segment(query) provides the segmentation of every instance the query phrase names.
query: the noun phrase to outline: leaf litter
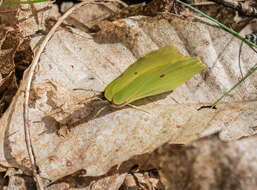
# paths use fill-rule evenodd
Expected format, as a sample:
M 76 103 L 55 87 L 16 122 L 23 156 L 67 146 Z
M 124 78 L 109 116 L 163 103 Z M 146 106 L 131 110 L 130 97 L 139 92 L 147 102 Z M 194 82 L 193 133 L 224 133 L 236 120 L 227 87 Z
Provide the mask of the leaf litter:
M 32 140 L 42 177 L 47 178 L 54 181 L 77 171 L 85 170 L 84 176 L 97 176 L 105 174 L 112 167 L 120 164 L 136 155 L 140 155 L 154 150 L 163 144 L 169 142 L 173 144 L 188 144 L 201 137 L 221 131 L 220 138 L 226 141 L 234 140 L 255 134 L 254 128 L 256 121 L 256 75 L 251 78 L 239 87 L 224 103 L 219 105 L 218 110 L 204 110 L 197 113 L 196 109 L 203 103 L 212 102 L 236 81 L 240 75 L 238 65 L 233 63 L 237 62 L 237 57 L 240 41 L 223 31 L 198 19 L 189 22 L 180 18 L 167 18 L 158 16 L 150 19 L 146 17 L 135 17 L 108 22 L 108 29 L 103 22 L 99 33 L 93 35 L 85 33 L 79 30 L 72 29 L 73 33 L 63 30 L 57 31 L 41 57 L 39 67 L 34 77 L 32 89 L 34 94 L 31 100 Z M 185 55 L 198 56 L 210 68 L 171 93 L 144 99 L 136 103 L 151 112 L 150 116 L 138 110 L 127 108 L 120 110 L 105 109 L 99 117 L 94 118 L 95 112 L 103 106 L 98 102 L 91 102 L 82 106 L 77 104 L 87 98 L 92 97 L 92 93 L 84 91 L 73 91 L 74 88 L 92 89 L 101 91 L 108 83 L 122 72 L 127 66 L 146 53 L 166 45 L 176 45 Z M 2 144 L 7 140 L 14 143 L 1 150 L 1 164 L 7 167 L 30 167 L 23 161 L 27 158 L 24 142 L 23 129 L 15 126 L 23 126 L 22 113 L 23 93 L 21 89 L 26 82 L 26 73 L 24 78 L 11 106 L 2 117 L 0 121 L 3 132 L 1 139 Z M 250 51 L 244 50 L 242 58 L 245 72 L 251 68 L 255 62 L 256 56 Z M 69 132 L 61 137 L 58 133 L 60 123 L 68 127 Z M 59 108 L 63 111 L 41 120 L 48 114 Z M 8 162 L 10 157 L 15 158 L 16 162 Z M 3 154 L 8 150 L 9 154 Z

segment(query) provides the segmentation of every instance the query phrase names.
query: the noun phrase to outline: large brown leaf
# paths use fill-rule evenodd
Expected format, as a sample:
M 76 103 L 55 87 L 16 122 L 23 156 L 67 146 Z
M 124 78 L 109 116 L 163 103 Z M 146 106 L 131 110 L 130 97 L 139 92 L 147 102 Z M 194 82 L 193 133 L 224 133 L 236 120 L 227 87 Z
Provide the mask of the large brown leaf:
M 168 18 L 158 17 L 153 18 L 143 17 L 135 17 L 109 22 L 105 22 L 100 25 L 100 32 L 94 35 L 73 29 L 73 33 L 66 30 L 58 30 L 49 43 L 40 59 L 38 70 L 35 74 L 30 96 L 30 116 L 32 141 L 41 176 L 53 181 L 82 169 L 86 171 L 86 176 L 98 176 L 104 174 L 112 167 L 122 163 L 135 155 L 141 154 L 152 151 L 166 142 L 187 144 L 203 136 L 223 130 L 220 134 L 223 140 L 231 140 L 254 134 L 252 127 L 256 126 L 257 115 L 256 74 L 243 83 L 227 98 L 225 103 L 219 105 L 217 110 L 204 109 L 197 112 L 202 103 L 211 103 L 215 100 L 240 79 L 241 75 L 238 64 L 238 57 L 240 41 L 224 31 L 200 18 L 190 21 L 172 16 Z M 85 104 L 77 104 L 96 94 L 91 91 L 73 90 L 77 88 L 91 89 L 103 91 L 107 84 L 122 73 L 133 62 L 147 53 L 165 45 L 174 45 L 185 55 L 198 56 L 209 67 L 172 92 L 144 99 L 134 103 L 144 109 L 148 110 L 149 114 L 137 109 L 126 107 L 122 109 L 114 110 L 99 101 L 89 101 Z M 27 82 L 27 72 L 20 88 L 12 104 L 0 121 L 1 130 L 0 139 L 0 155 L 1 165 L 24 168 L 30 167 L 24 139 L 23 122 L 23 112 L 24 94 L 22 90 Z M 257 60 L 257 56 L 247 47 L 243 45 L 242 60 L 242 68 L 245 75 L 253 67 Z M 65 135 L 60 135 L 60 126 L 62 132 L 65 126 L 71 131 Z M 96 113 L 105 106 L 101 114 Z

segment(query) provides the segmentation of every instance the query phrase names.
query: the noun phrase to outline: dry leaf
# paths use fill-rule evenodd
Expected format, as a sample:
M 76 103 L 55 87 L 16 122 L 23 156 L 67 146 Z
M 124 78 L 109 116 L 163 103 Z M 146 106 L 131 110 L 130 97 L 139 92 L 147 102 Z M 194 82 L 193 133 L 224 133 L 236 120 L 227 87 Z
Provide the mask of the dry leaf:
M 15 68 L 14 59 L 16 51 L 19 46 L 21 39 L 19 33 L 13 29 L 14 28 L 8 27 L 0 26 L 0 116 L 2 115 L 9 105 L 18 88 L 15 73 Z
M 167 142 L 187 144 L 197 139 L 201 136 L 224 130 L 221 134 L 223 140 L 230 140 L 254 134 L 253 128 L 256 124 L 257 99 L 256 92 L 256 74 L 250 78 L 236 89 L 232 95 L 225 99 L 227 103 L 218 105 L 218 110 L 207 110 L 196 111 L 203 103 L 211 103 L 240 79 L 240 74 L 237 58 L 240 42 L 228 33 L 199 18 L 191 22 L 173 16 L 168 18 L 158 17 L 153 18 L 143 17 L 134 17 L 103 24 L 99 33 L 94 36 L 74 29 L 72 33 L 60 29 L 49 42 L 40 60 L 38 69 L 34 76 L 30 100 L 30 115 L 32 142 L 38 166 L 42 177 L 53 181 L 83 169 L 86 176 L 99 176 L 104 174 L 115 165 L 119 165 L 134 156 L 152 151 Z M 107 105 L 97 101 L 89 101 L 85 104 L 77 104 L 95 94 L 88 91 L 75 91 L 76 88 L 92 89 L 102 91 L 105 87 L 109 83 L 137 59 L 149 52 L 165 45 L 174 45 L 185 55 L 198 56 L 209 68 L 172 92 L 141 100 L 135 103 L 150 112 L 150 114 L 127 107 L 118 111 L 107 107 L 97 116 L 97 111 Z M 5 145 L 0 149 L 0 164 L 4 166 L 21 167 L 30 167 L 24 139 L 23 122 L 23 111 L 24 95 L 22 90 L 27 82 L 27 73 L 26 73 L 20 89 L 10 107 L 0 121 L 1 130 L 0 143 Z M 244 74 L 251 69 L 256 62 L 257 56 L 245 46 L 242 53 L 242 67 Z M 67 135 L 61 136 L 56 133 L 61 126 L 67 126 L 70 131 Z
M 95 190 L 103 190 L 101 189 L 108 190 L 119 190 L 119 189 L 123 182 L 127 174 L 125 173 L 122 174 L 118 173 L 114 173 L 99 177 L 84 177 L 78 174 L 75 176 L 69 176 L 59 181 L 58 182 L 48 186 L 48 190 L 64 189 L 68 189 Z
M 17 21 L 17 14 L 20 7 L 20 5 L 1 5 L 0 8 L 0 25 L 8 26 L 12 26 L 16 25 Z
M 170 190 L 174 189 L 178 190 L 189 189 L 191 190 L 196 189 L 210 189 L 214 190 L 223 189 L 234 189 L 251 190 L 256 188 L 257 184 L 257 169 L 256 165 L 257 161 L 256 154 L 256 136 L 242 139 L 240 140 L 226 143 L 219 140 L 216 134 L 213 136 L 199 140 L 190 146 L 177 149 L 175 149 L 173 145 L 165 145 L 156 150 L 152 157 L 150 162 L 155 163 L 155 167 L 160 168 L 159 172 L 161 177 L 161 180 L 165 186 L 165 189 Z

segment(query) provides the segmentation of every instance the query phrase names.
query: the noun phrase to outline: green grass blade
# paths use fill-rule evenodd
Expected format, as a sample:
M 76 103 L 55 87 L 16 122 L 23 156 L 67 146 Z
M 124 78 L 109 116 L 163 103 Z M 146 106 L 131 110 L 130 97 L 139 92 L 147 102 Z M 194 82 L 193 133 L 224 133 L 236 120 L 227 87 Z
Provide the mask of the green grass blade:
M 40 3 L 48 1 L 52 1 L 50 0 L 33 0 L 31 1 L 4 1 L 3 0 L 2 5 L 10 5 L 25 4 L 29 4 Z
M 256 71 L 257 71 L 257 67 L 255 68 L 251 71 L 244 77 L 238 82 L 230 89 L 225 93 L 217 100 L 213 103 L 211 107 L 214 108 L 215 108 L 218 103 L 225 97 L 233 90 L 238 86 L 244 81 L 251 75 Z
M 215 23 L 225 30 L 229 32 L 238 38 L 245 42 L 252 47 L 253 47 L 257 48 L 257 45 L 248 40 L 242 36 L 232 29 L 221 23 L 215 19 L 211 17 L 197 9 L 188 4 L 183 2 L 179 0 L 176 0 L 176 2 L 180 3 L 196 12 L 207 18 Z M 225 97 L 230 93 L 238 86 L 249 77 L 256 71 L 257 71 L 257 67 L 256 67 L 245 76 L 230 89 L 226 92 L 209 107 L 214 108 L 215 108 L 218 103 Z

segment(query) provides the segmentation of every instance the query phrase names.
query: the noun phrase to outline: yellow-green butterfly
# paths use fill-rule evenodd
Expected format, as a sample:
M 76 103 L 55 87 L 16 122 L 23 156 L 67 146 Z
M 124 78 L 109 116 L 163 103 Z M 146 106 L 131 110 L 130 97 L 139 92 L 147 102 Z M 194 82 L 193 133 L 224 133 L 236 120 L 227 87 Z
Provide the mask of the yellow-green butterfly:
M 178 51 L 176 47 L 170 46 L 166 46 L 150 53 L 141 58 L 127 68 L 119 77 L 114 80 L 105 88 L 104 93 L 105 98 L 110 102 L 112 107 L 120 108 L 136 100 L 147 97 L 170 91 L 176 88 L 181 85 L 207 66 L 201 63 L 200 59 L 192 57 L 184 56 Z

